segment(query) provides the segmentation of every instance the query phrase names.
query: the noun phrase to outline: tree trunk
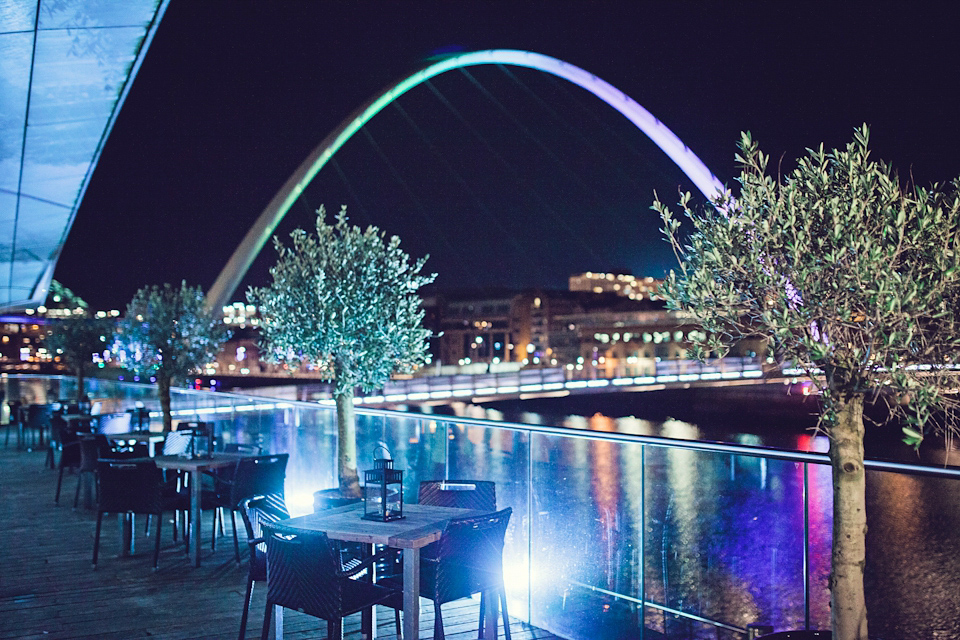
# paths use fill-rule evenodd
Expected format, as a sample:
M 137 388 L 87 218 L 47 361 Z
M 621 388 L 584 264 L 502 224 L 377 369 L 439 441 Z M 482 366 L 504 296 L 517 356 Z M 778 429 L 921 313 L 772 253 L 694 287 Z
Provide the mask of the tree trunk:
M 85 395 L 84 388 L 85 373 L 84 368 L 85 368 L 83 363 L 78 363 L 76 369 L 77 398 L 77 402 L 80 403 L 83 399 Z
M 831 590 L 832 626 L 834 640 L 867 640 L 867 621 L 864 588 L 864 574 L 867 524 L 866 519 L 864 451 L 863 395 L 842 395 L 837 402 L 837 420 L 830 430 L 830 457 L 832 465 L 833 491 L 833 537 L 830 584 Z
M 158 372 L 157 377 L 158 390 L 162 413 L 163 423 L 163 432 L 166 433 L 172 430 L 171 396 L 170 395 L 171 381 L 169 376 L 162 374 Z
M 358 477 L 356 441 L 356 424 L 353 400 L 354 396 L 352 388 L 335 391 L 335 398 L 337 413 L 338 441 L 338 476 L 340 492 L 344 498 L 358 497 L 362 495 Z

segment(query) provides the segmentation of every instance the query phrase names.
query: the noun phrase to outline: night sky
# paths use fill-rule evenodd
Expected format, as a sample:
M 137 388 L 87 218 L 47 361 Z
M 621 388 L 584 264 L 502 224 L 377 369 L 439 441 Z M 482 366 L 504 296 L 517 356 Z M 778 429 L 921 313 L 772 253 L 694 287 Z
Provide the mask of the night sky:
M 592 72 L 630 95 L 672 129 L 724 183 L 733 181 L 735 142 L 747 128 L 785 172 L 810 145 L 843 146 L 861 122 L 871 124 L 873 153 L 922 185 L 960 176 L 957 92 L 960 46 L 953 33 L 956 16 L 879 2 L 840 10 L 827 3 L 784 8 L 782 3 L 638 2 L 243 2 L 172 0 L 100 160 L 54 276 L 97 308 L 122 308 L 140 286 L 185 280 L 207 290 L 264 206 L 315 146 L 355 108 L 441 51 L 512 48 L 550 55 Z M 535 71 L 489 66 L 449 72 L 410 92 L 373 119 L 320 173 L 277 231 L 284 239 L 294 227 L 312 228 L 317 207 L 323 203 L 331 215 L 346 203 L 351 221 L 397 234 L 413 257 L 430 254 L 427 269 L 438 273 L 438 288 L 564 286 L 570 272 L 616 270 L 660 277 L 673 261 L 650 206 L 654 189 L 672 203 L 679 189 L 693 190 L 681 172 L 641 132 L 600 100 L 567 82 Z M 233 298 L 241 301 L 246 284 L 266 284 L 275 253 L 268 245 Z

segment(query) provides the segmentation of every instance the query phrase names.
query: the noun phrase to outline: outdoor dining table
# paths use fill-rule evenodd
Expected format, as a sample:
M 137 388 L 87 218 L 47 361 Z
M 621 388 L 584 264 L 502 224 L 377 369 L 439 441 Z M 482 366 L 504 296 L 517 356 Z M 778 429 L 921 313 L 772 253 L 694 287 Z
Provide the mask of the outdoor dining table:
M 484 511 L 413 504 L 403 504 L 404 518 L 385 522 L 362 519 L 363 504 L 359 503 L 277 522 L 273 526 L 284 533 L 293 534 L 304 531 L 323 532 L 331 539 L 375 545 L 384 545 L 403 550 L 403 637 L 417 639 L 419 634 L 420 549 L 439 539 L 449 519 L 482 515 Z M 282 607 L 276 607 L 274 614 L 276 639 L 281 640 L 283 624 Z M 376 629 L 376 623 L 367 628 Z
M 208 458 L 202 457 L 187 458 L 176 455 L 163 455 L 152 457 L 158 468 L 181 471 L 189 474 L 190 500 L 190 541 L 192 545 L 193 561 L 195 567 L 201 567 L 200 551 L 201 531 L 201 498 L 202 472 L 233 466 L 240 460 L 248 456 L 243 454 L 225 453 L 218 452 Z

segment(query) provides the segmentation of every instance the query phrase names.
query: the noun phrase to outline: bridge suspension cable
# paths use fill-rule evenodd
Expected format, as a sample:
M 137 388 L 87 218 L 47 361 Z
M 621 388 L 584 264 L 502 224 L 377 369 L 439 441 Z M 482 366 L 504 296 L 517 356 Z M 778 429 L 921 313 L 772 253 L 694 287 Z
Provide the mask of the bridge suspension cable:
M 316 174 L 353 135 L 386 106 L 411 89 L 446 71 L 479 65 L 500 64 L 536 69 L 567 80 L 587 90 L 620 112 L 646 134 L 690 179 L 701 193 L 711 200 L 724 193 L 723 185 L 682 141 L 648 111 L 612 85 L 580 68 L 549 56 L 519 50 L 487 50 L 456 54 L 437 60 L 381 92 L 351 114 L 315 148 L 272 198 L 232 255 L 209 291 L 206 300 L 208 308 L 218 308 L 225 304 L 243 278 L 253 260 L 272 235 L 278 224 Z

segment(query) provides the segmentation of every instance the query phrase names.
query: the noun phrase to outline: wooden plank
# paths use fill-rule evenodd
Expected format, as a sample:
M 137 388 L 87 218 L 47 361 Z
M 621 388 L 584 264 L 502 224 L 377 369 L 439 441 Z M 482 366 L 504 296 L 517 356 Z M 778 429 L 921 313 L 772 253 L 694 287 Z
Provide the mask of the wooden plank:
M 156 522 L 151 524 L 149 536 L 144 531 L 144 517 L 139 517 L 134 531 L 136 555 L 119 558 L 117 518 L 104 518 L 98 569 L 91 568 L 96 512 L 71 508 L 77 476 L 68 472 L 64 475 L 60 506 L 53 505 L 58 472 L 44 468 L 45 450 L 29 452 L 0 448 L 0 586 L 0 639 L 128 639 L 146 637 L 177 640 L 237 637 L 247 576 L 246 562 L 236 565 L 230 531 L 211 552 L 209 534 L 201 540 L 202 566 L 194 569 L 181 541 L 173 542 L 171 516 L 165 514 L 158 571 L 152 571 L 152 554 Z M 443 606 L 445 626 L 449 640 L 468 640 L 476 637 L 479 616 L 478 599 L 466 599 Z M 285 638 L 324 638 L 325 622 L 293 611 L 285 611 Z M 258 639 L 263 619 L 266 585 L 258 582 L 254 590 L 246 637 Z M 556 637 L 513 620 L 510 627 L 515 640 L 552 639 Z M 378 637 L 394 639 L 393 610 L 378 606 Z M 433 604 L 421 599 L 420 638 L 433 636 Z M 360 640 L 360 614 L 345 619 L 345 639 Z M 204 514 L 204 531 L 211 531 L 212 515 Z

